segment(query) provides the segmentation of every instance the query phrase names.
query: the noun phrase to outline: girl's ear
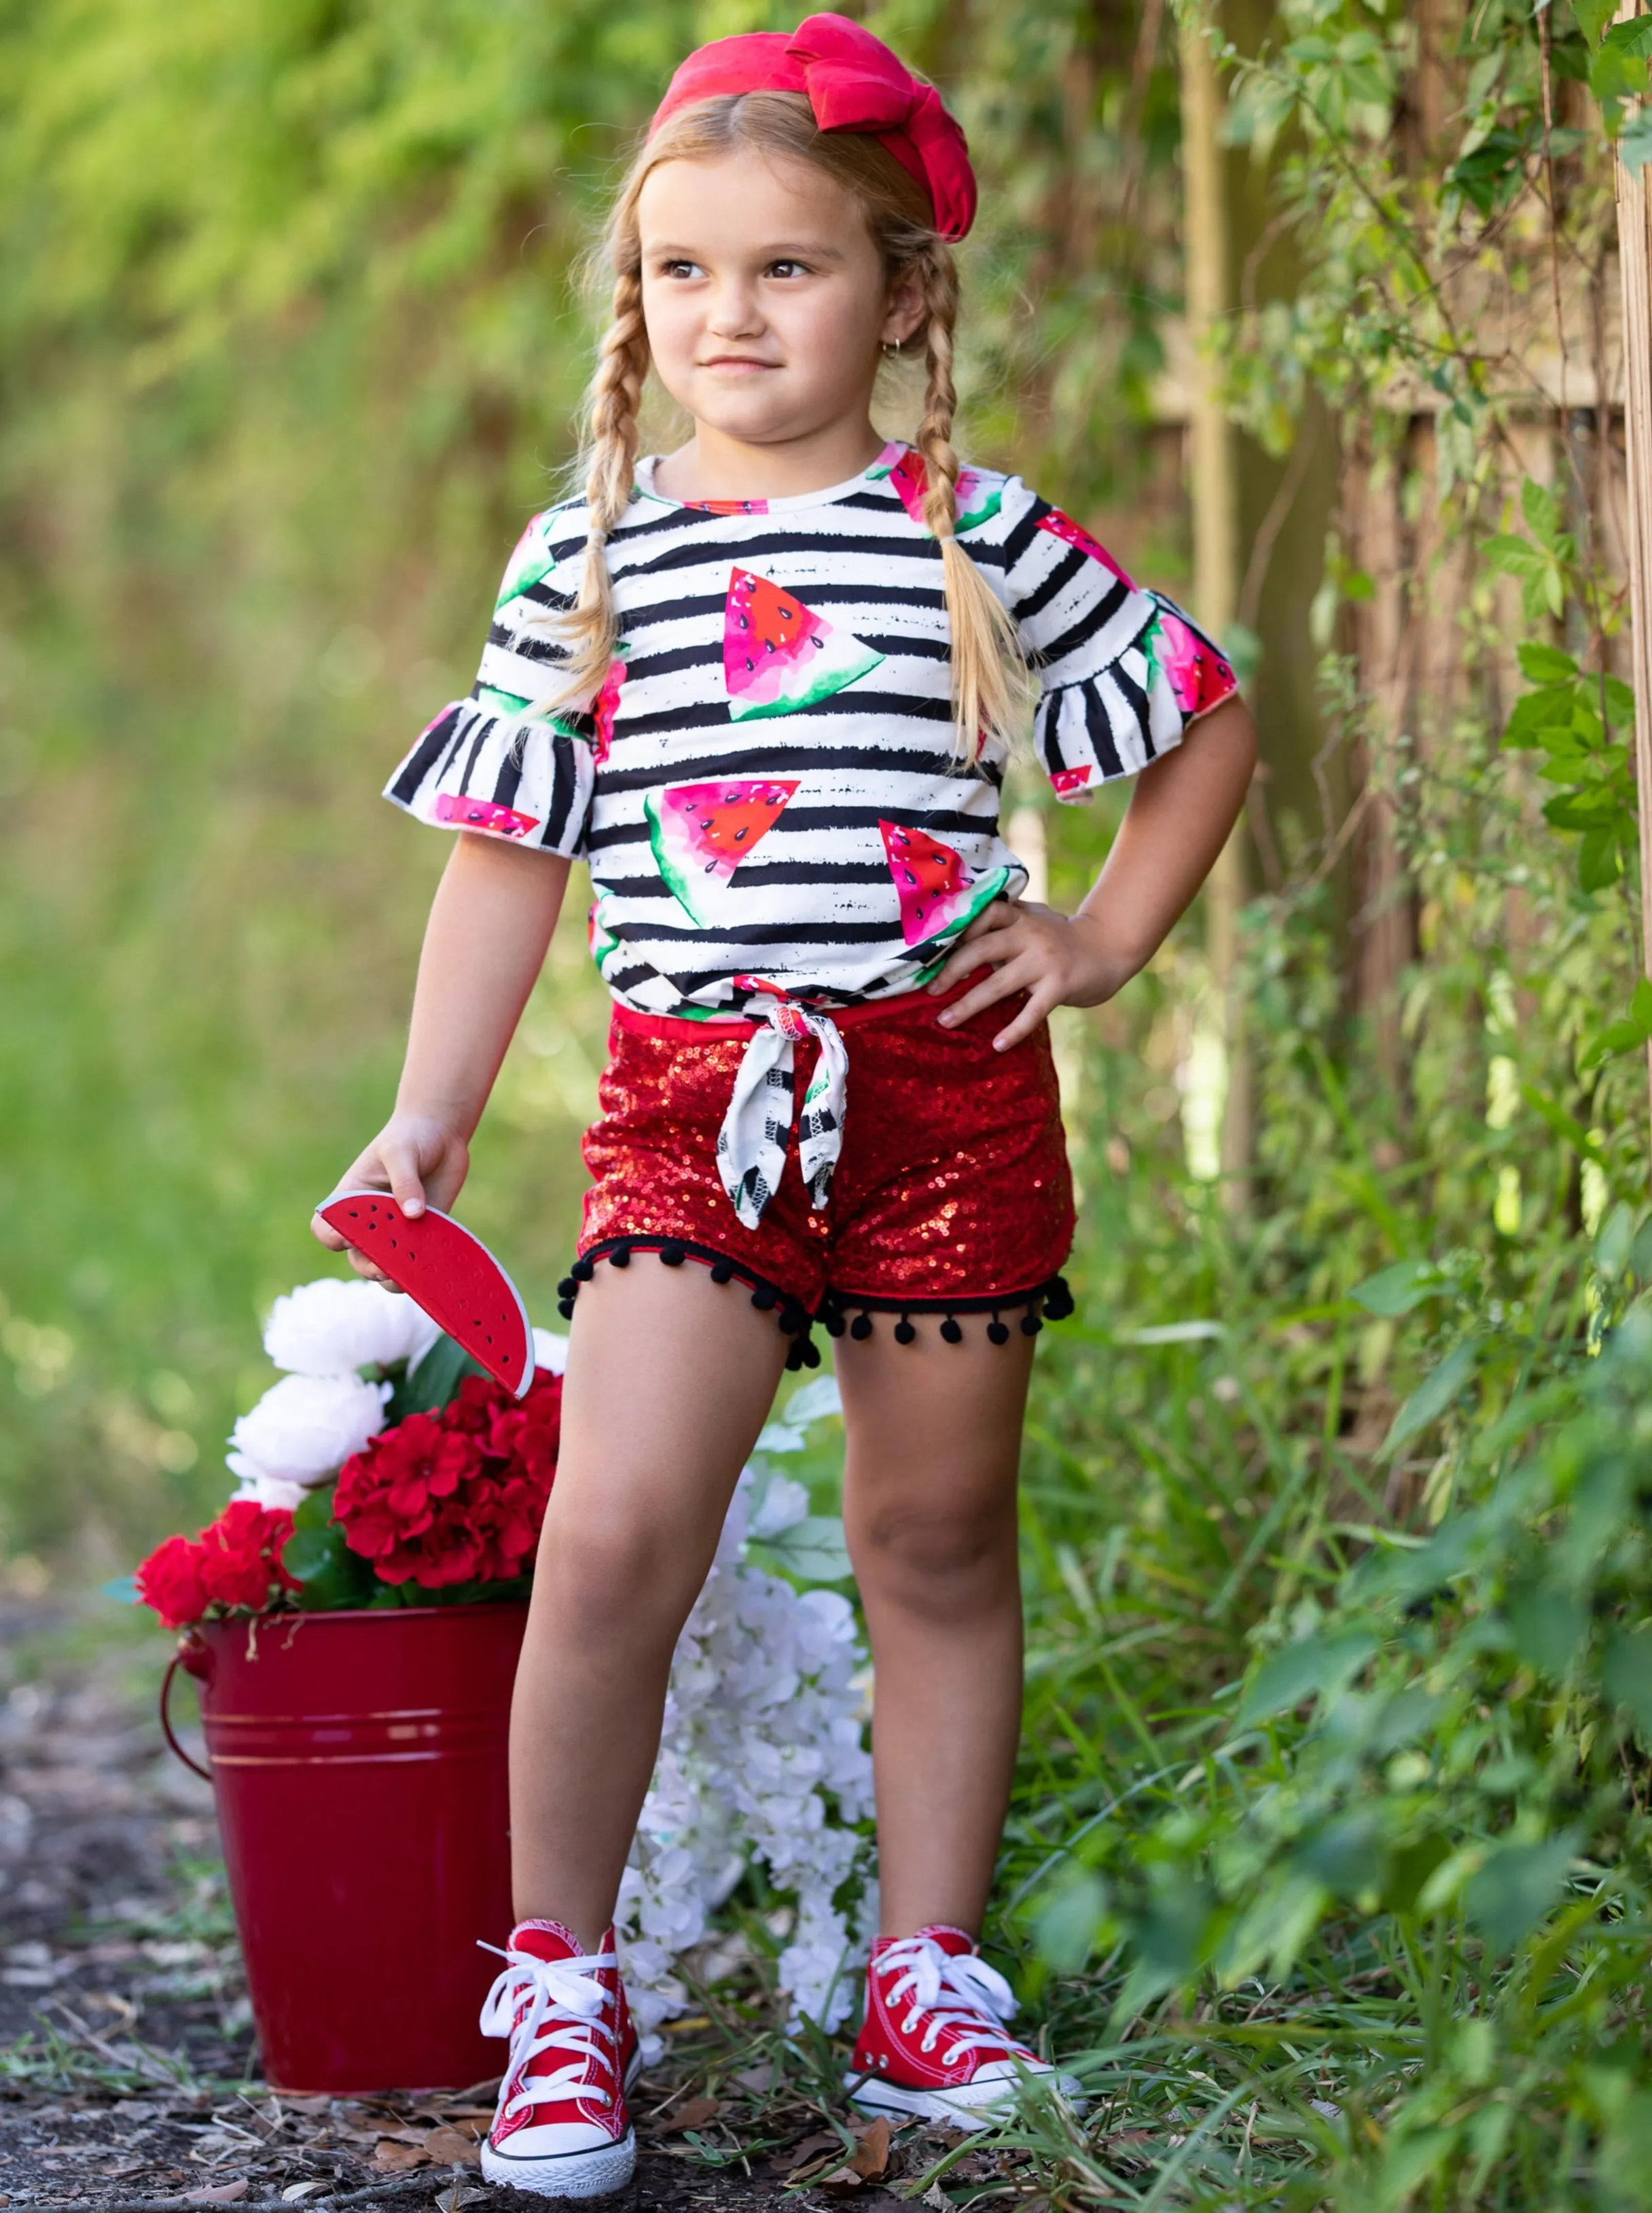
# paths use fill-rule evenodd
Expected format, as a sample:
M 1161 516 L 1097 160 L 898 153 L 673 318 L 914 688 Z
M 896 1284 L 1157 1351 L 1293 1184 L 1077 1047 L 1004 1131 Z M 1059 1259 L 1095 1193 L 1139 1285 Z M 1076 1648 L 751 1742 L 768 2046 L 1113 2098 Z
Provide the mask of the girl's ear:
M 923 274 L 919 268 L 909 267 L 896 278 L 890 290 L 887 308 L 881 337 L 885 344 L 903 344 L 924 326 L 927 314 Z

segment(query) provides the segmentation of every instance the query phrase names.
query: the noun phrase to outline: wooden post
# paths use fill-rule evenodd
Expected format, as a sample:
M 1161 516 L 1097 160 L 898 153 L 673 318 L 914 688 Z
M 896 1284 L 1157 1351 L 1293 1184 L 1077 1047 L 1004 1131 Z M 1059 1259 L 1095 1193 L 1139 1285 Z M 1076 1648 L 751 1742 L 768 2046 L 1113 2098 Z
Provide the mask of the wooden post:
M 1200 24 L 1189 15 L 1182 19 L 1180 43 L 1186 314 L 1192 363 L 1189 466 L 1193 546 L 1192 612 L 1220 639 L 1234 620 L 1238 590 L 1238 479 L 1235 435 L 1222 402 L 1210 345 L 1229 307 L 1228 229 L 1220 131 L 1222 100 L 1211 52 Z M 1245 893 L 1242 817 L 1215 866 L 1205 888 L 1208 946 L 1212 988 L 1221 1008 L 1227 1084 L 1220 1151 L 1225 1200 L 1236 1211 L 1247 1207 L 1252 1155 L 1252 1088 L 1236 978 L 1239 917 Z
M 1638 803 L 1643 972 L 1652 976 L 1652 230 L 1649 227 L 1648 169 L 1632 174 L 1618 159 L 1616 170 L 1623 329 L 1623 375 L 1626 452 L 1628 537 L 1631 625 L 1631 677 L 1636 699 L 1635 741 Z M 1648 1042 L 1649 1099 L 1652 1103 L 1652 1039 Z M 1639 14 L 1638 3 L 1619 9 L 1619 21 Z

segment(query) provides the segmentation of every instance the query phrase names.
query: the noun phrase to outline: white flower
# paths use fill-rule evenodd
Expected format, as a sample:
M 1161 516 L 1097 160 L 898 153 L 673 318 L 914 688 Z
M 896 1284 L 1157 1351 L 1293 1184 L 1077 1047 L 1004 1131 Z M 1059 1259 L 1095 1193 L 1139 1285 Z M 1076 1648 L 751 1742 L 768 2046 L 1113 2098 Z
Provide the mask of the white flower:
M 313 1484 L 332 1475 L 382 1426 L 384 1404 L 391 1393 L 389 1384 L 368 1382 L 352 1375 L 289 1375 L 271 1387 L 252 1411 L 239 1419 L 231 1436 L 228 1465 L 244 1481 L 272 1477 L 290 1484 Z
M 338 1376 L 371 1364 L 388 1365 L 402 1359 L 415 1366 L 441 1333 L 436 1324 L 409 1297 L 365 1280 L 328 1277 L 302 1285 L 276 1302 L 265 1327 L 264 1349 L 277 1367 L 303 1376 Z
M 248 1499 L 264 1509 L 295 1511 L 306 1497 L 306 1485 L 255 1471 L 253 1464 L 240 1454 L 234 1454 L 231 1460 L 239 1462 L 242 1478 L 231 1497 L 231 1503 Z
M 560 1376 L 565 1370 L 569 1338 L 565 1336 L 537 1327 L 532 1331 L 535 1366 Z
M 804 1486 L 793 1479 L 777 1475 L 771 1477 L 749 1522 L 749 1535 L 763 1541 L 771 1539 L 796 1526 L 809 1515 L 809 1496 Z

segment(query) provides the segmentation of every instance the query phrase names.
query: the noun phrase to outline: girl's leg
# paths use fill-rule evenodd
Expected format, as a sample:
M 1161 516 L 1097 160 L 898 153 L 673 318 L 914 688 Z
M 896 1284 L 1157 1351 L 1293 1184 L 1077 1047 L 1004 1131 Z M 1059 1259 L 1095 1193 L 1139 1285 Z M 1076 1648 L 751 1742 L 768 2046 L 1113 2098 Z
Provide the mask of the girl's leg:
M 1021 1616 L 1017 1554 L 1016 1480 L 1033 1341 L 1016 1329 L 1007 1346 L 991 1345 L 981 1321 L 966 1321 L 964 1345 L 947 1345 L 930 1325 L 912 1345 L 898 1345 L 887 1330 L 862 1343 L 843 1338 L 834 1348 L 848 1430 L 844 1500 L 847 1535 L 870 1631 L 875 1666 L 874 1741 L 883 1935 L 898 1938 L 938 1923 L 978 1933 L 996 1862 L 1014 1770 L 1021 1710 Z
M 771 1314 L 755 1311 L 736 1286 L 716 1286 L 697 1264 L 671 1269 L 641 1255 L 622 1271 L 604 1262 L 579 1295 L 571 1331 L 558 1471 L 545 1522 L 511 1716 L 510 1746 L 513 1879 L 517 1917 L 557 1919 L 593 1951 L 612 1919 L 619 1880 L 655 1759 L 672 1653 L 712 1561 L 731 1491 L 770 1409 L 788 1346 Z

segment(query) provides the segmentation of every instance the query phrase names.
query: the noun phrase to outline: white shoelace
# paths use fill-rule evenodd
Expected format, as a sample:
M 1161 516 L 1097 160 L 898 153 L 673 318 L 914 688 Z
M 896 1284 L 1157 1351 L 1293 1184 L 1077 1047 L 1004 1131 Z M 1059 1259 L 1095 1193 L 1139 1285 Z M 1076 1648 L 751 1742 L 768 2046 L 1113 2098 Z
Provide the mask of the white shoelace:
M 619 2076 L 613 2031 L 603 2018 L 611 1996 L 597 1978 L 599 1971 L 618 1966 L 613 1952 L 548 1962 L 524 1950 L 483 1945 L 508 1963 L 492 1984 L 482 2010 L 479 2025 L 482 2034 L 510 2039 L 510 2071 L 520 2085 L 502 2109 L 501 2119 L 522 2109 L 574 2096 L 603 2106 L 613 2104 L 612 2094 L 591 2079 L 594 2060 L 617 2081 Z M 552 2072 L 527 2076 L 530 2064 L 552 2051 L 570 2055 L 567 2064 Z M 519 2023 L 515 2016 L 525 2001 L 528 2009 Z
M 884 2001 L 891 2010 L 905 1997 L 911 2002 L 901 2026 L 901 2033 L 911 2036 L 925 2014 L 930 2017 L 918 2047 L 927 2055 L 944 2032 L 953 2038 L 942 2060 L 948 2067 L 973 2051 L 994 2050 L 1009 2054 L 1015 2047 L 1001 2026 L 1014 2015 L 1016 2003 L 1005 1979 L 976 1954 L 949 1955 L 934 1939 L 920 1935 L 889 1946 L 872 1964 L 875 1974 L 894 1978 L 884 1989 Z

